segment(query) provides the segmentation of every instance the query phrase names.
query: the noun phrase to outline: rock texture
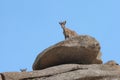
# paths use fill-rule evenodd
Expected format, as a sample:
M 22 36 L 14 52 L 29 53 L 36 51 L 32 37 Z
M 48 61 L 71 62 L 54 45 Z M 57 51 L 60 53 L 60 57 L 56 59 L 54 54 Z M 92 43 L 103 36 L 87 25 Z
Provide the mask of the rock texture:
M 2 80 L 120 80 L 120 66 L 118 65 L 113 65 L 115 66 L 111 65 L 97 64 L 86 65 L 78 64 L 63 64 L 65 65 L 61 65 L 48 68 L 41 70 L 37 70 L 30 72 L 11 72 L 1 73 L 2 77 Z
M 104 64 L 109 65 L 120 65 L 113 60 L 111 60 L 106 63 Z
M 0 74 L 0 80 L 2 80 L 2 76 Z
M 64 64 L 76 63 L 83 64 L 101 64 L 102 62 L 102 60 L 100 58 L 101 55 L 100 50 L 100 46 L 99 42 L 92 37 L 87 35 L 82 35 L 72 38 L 70 38 L 61 42 L 58 43 L 46 49 L 38 55 L 33 65 L 33 70 L 38 70 L 54 66 Z

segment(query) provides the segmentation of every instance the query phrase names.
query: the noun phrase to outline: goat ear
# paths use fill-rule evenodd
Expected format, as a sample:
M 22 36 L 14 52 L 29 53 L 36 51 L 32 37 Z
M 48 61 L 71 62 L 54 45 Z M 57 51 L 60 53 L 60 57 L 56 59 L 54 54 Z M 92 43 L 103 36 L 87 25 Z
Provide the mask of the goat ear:
M 60 25 L 65 25 L 66 23 L 66 21 L 62 21 L 64 22 L 59 22 Z
M 58 23 L 61 25 L 61 22 Z
M 66 25 L 66 20 L 64 21 L 65 23 Z

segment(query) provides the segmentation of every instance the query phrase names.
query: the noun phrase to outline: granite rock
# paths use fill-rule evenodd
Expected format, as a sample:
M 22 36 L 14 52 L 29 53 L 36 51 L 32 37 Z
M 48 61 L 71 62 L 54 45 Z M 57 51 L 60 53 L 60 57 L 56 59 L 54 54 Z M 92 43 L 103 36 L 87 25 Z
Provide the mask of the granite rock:
M 33 66 L 33 70 L 38 70 L 54 66 L 64 64 L 69 64 L 73 63 L 82 64 L 101 64 L 102 62 L 101 58 L 100 45 L 98 41 L 94 38 L 90 36 L 86 35 L 82 35 L 72 38 L 70 38 L 66 40 L 60 42 L 52 46 L 51 46 L 43 51 L 44 52 L 39 53 L 35 61 L 34 62 Z
M 120 66 L 118 65 L 113 65 L 97 64 L 84 65 L 82 64 L 64 64 L 62 65 L 56 66 L 48 68 L 41 70 L 37 70 L 29 72 L 9 72 L 1 73 L 4 79 L 1 80 L 120 80 Z

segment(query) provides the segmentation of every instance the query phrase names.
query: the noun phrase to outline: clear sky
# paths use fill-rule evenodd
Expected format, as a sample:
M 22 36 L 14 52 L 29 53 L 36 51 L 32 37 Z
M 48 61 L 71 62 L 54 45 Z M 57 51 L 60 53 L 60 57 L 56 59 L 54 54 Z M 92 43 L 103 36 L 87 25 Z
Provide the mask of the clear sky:
M 85 35 L 86 34 L 94 37 L 99 41 L 101 45 L 102 59 L 105 62 L 109 60 L 114 60 L 119 63 L 120 63 L 120 32 L 120 0 L 0 0 L 0 72 L 16 71 L 20 71 L 20 69 L 27 68 L 28 72 L 32 70 L 32 65 L 37 55 L 46 48 L 59 42 L 65 39 L 63 35 L 62 30 L 58 22 L 66 20 L 67 22 L 66 26 L 71 29 L 75 30 L 77 33 Z

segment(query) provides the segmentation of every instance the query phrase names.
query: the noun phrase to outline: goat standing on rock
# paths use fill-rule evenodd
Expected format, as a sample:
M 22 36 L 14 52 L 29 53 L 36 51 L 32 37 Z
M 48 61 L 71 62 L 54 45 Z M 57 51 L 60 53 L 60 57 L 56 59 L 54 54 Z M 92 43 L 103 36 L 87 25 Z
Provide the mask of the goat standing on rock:
M 63 30 L 63 33 L 65 37 L 65 39 L 72 38 L 78 36 L 79 36 L 76 32 L 69 29 L 65 27 L 66 21 L 62 21 L 64 22 L 59 22 L 59 23 L 61 26 Z

